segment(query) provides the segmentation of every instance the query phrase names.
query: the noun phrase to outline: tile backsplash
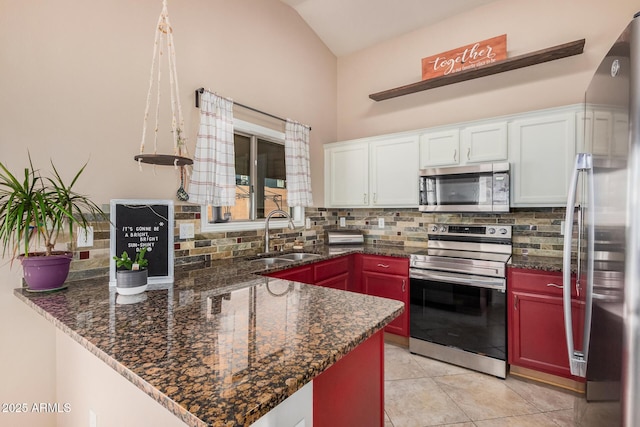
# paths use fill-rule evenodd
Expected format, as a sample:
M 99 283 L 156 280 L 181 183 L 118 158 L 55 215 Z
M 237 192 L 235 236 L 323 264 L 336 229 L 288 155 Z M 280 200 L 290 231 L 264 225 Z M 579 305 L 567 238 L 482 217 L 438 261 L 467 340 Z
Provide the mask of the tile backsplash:
M 339 228 L 340 218 L 345 218 L 345 228 L 363 229 L 366 244 L 388 245 L 400 247 L 427 247 L 427 225 L 432 223 L 467 224 L 509 224 L 513 226 L 513 254 L 527 253 L 531 256 L 543 256 L 562 257 L 563 237 L 561 233 L 561 223 L 564 219 L 565 208 L 544 208 L 514 209 L 509 213 L 496 214 L 454 213 L 423 213 L 415 209 L 358 209 L 306 208 L 306 215 L 310 220 L 311 228 L 272 230 L 271 244 L 278 248 L 290 248 L 296 240 L 303 241 L 305 246 L 324 244 L 325 230 Z M 197 205 L 175 205 L 175 238 L 174 245 L 176 266 L 218 259 L 254 255 L 263 251 L 264 230 L 200 233 L 200 210 Z M 71 279 L 108 275 L 110 258 L 109 253 L 109 225 L 106 221 L 94 223 L 94 246 L 89 248 L 73 248 L 74 254 L 70 275 Z M 195 223 L 195 239 L 178 239 L 180 223 Z M 379 219 L 384 219 L 384 227 L 379 227 Z

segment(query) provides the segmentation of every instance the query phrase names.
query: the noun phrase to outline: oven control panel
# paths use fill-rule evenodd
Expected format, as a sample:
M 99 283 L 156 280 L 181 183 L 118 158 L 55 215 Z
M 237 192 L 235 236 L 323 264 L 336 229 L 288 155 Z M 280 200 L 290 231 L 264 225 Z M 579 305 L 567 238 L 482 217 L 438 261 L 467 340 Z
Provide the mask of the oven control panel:
M 428 224 L 428 235 L 441 236 L 461 236 L 484 237 L 494 237 L 498 238 L 511 239 L 512 235 L 512 226 L 499 224 L 489 225 L 479 225 L 465 224 L 461 225 L 439 224 Z

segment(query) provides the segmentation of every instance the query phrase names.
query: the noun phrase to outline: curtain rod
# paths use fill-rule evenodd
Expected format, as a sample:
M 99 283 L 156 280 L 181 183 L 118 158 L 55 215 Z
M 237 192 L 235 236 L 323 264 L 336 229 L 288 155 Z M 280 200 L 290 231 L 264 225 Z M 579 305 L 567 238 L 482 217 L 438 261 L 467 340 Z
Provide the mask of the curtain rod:
M 272 114 L 271 114 L 249 106 L 239 103 L 234 101 L 234 105 L 237 105 L 244 108 L 267 116 L 281 121 L 285 122 L 288 120 Z M 195 104 L 196 108 L 199 108 L 200 94 L 204 92 L 205 88 L 200 88 L 195 90 Z M 309 125 L 308 127 L 310 132 L 312 129 Z

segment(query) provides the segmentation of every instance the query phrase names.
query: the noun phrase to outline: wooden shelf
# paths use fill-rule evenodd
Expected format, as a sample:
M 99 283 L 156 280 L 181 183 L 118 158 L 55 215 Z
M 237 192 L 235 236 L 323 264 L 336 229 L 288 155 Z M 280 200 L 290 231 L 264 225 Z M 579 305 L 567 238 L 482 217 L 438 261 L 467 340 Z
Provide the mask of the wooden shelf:
M 567 57 L 582 54 L 584 49 L 585 39 L 581 39 L 567 43 L 510 58 L 485 66 L 455 73 L 450 75 L 438 77 L 375 93 L 369 95 L 370 98 L 376 101 L 380 101 L 421 91 L 474 79 L 512 70 Z

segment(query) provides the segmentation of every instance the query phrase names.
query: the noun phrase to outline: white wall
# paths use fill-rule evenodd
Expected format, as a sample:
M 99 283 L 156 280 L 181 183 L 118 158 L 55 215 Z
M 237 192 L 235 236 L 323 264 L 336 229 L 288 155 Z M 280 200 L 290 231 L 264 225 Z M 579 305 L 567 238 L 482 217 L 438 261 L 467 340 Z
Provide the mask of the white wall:
M 58 377 L 56 387 L 57 400 L 61 404 L 69 403 L 70 411 L 57 414 L 57 427 L 84 427 L 89 425 L 90 411 L 95 418 L 98 427 L 128 427 L 147 426 L 180 427 L 187 425 L 175 415 L 119 374 L 115 374 L 114 370 L 60 330 L 56 331 L 57 345 L 56 351 Z
M 20 266 L 17 262 L 11 271 L 0 258 L 0 403 L 26 404 L 28 409 L 27 413 L 0 413 L 0 425 L 17 427 L 46 426 L 55 426 L 55 414 L 31 412 L 34 403 L 52 403 L 56 401 L 55 390 L 56 367 L 54 326 L 14 296 L 12 289 L 20 286 Z
M 27 165 L 27 149 L 38 167 L 48 170 L 50 158 L 68 179 L 89 159 L 89 165 L 78 185 L 78 191 L 91 195 L 97 203 L 106 203 L 113 198 L 174 198 L 180 179 L 173 167 L 146 167 L 141 174 L 132 156 L 138 154 L 150 71 L 155 27 L 162 5 L 161 0 L 0 0 L 0 161 L 17 174 Z M 336 59 L 293 9 L 276 0 L 169 0 L 169 11 L 174 30 L 181 101 L 186 121 L 190 154 L 194 152 L 199 112 L 194 105 L 194 89 L 205 87 L 250 106 L 311 125 L 311 157 L 322 158 L 322 143 L 336 140 Z M 0 402 L 55 402 L 55 339 L 53 326 L 12 296 L 12 289 L 19 286 L 20 265 L 10 270 L 5 259 L 0 259 Z M 55 417 L 43 415 L 10 416 L 0 413 L 0 425 L 24 426 L 55 425 Z M 315 204 L 321 204 L 323 199 L 322 166 L 311 170 Z M 172 143 L 167 139 L 159 141 L 159 153 L 172 153 Z M 169 110 L 168 84 L 163 86 L 162 109 Z M 51 359 L 36 363 L 34 357 L 43 355 Z M 87 426 L 85 409 L 78 417 Z M 152 143 L 147 141 L 147 153 L 152 152 Z M 85 383 L 78 390 L 91 390 Z M 161 123 L 168 131 L 169 123 Z
M 173 198 L 179 185 L 179 174 L 171 167 L 145 167 L 141 174 L 132 156 L 138 154 L 152 58 L 154 32 L 162 2 L 158 0 L 55 0 L 0 0 L 0 94 L 0 160 L 15 170 L 25 166 L 28 149 L 40 167 L 46 168 L 50 158 L 70 175 L 89 159 L 89 166 L 79 188 L 105 204 L 112 198 Z M 285 118 L 289 117 L 312 126 L 311 141 L 313 157 L 322 157 L 322 144 L 336 139 L 336 59 L 293 9 L 277 0 L 190 0 L 169 2 L 169 12 L 174 31 L 181 102 L 185 117 L 190 154 L 194 153 L 199 111 L 194 107 L 194 89 L 204 87 L 242 103 Z M 158 145 L 159 154 L 173 154 L 169 122 L 165 120 Z M 312 184 L 317 205 L 323 200 L 322 169 L 312 170 Z M 169 110 L 168 76 L 165 72 L 161 108 Z M 147 140 L 146 153 L 153 153 L 153 140 Z
M 338 59 L 338 139 L 343 140 L 485 118 L 583 102 L 585 89 L 599 63 L 617 37 L 640 8 L 640 4 L 631 0 L 537 0 L 497 0 L 484 6 L 436 24 Z M 581 55 L 378 102 L 368 99 L 369 94 L 421 81 L 421 58 L 502 34 L 507 34 L 508 57 L 529 53 L 582 38 L 586 39 L 585 51 Z

